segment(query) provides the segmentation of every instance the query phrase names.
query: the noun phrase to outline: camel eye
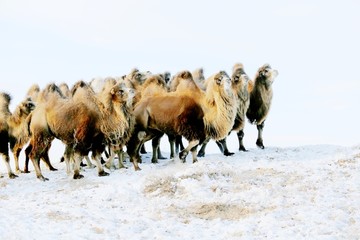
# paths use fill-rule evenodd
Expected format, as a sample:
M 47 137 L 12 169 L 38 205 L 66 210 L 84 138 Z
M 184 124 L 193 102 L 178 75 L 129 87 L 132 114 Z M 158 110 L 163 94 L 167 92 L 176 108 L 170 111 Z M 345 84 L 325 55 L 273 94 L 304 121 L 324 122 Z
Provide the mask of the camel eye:
M 220 78 L 216 78 L 216 84 L 220 85 L 222 80 L 222 77 L 218 77 Z
M 118 91 L 121 96 L 125 95 L 124 94 L 124 90 L 121 89 Z
M 234 79 L 235 81 L 239 81 L 239 76 L 235 76 Z

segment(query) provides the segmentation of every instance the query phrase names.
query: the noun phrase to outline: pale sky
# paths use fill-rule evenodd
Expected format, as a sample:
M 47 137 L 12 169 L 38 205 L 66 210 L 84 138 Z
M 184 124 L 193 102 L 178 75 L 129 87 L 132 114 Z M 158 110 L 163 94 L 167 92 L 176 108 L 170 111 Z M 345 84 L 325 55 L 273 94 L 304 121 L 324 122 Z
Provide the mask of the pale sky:
M 358 74 L 360 50 L 360 1 L 289 1 L 285 0 L 273 1 L 260 0 L 250 1 L 188 1 L 172 1 L 158 0 L 154 1 L 76 0 L 49 1 L 45 0 L 22 1 L 18 0 L 0 0 L 0 91 L 9 92 L 13 97 L 12 108 L 23 99 L 28 88 L 35 82 L 42 87 L 51 82 L 72 84 L 80 79 L 89 81 L 94 77 L 116 76 L 126 74 L 134 67 L 156 73 L 166 71 L 173 73 L 203 67 L 206 77 L 221 69 L 230 73 L 235 62 L 242 62 L 248 75 L 253 78 L 257 69 L 265 63 L 269 63 L 280 72 L 275 82 L 273 104 L 264 131 L 265 145 L 277 146 L 319 144 L 360 145 L 360 116 L 358 104 L 360 100 L 360 78 Z M 247 123 L 245 130 L 245 138 L 254 145 L 257 128 Z

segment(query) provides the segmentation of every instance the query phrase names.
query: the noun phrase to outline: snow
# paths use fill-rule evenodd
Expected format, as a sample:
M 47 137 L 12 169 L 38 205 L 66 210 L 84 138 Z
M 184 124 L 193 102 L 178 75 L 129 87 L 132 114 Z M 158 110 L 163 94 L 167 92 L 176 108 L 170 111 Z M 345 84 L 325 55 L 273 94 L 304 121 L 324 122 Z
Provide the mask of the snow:
M 98 177 L 96 169 L 83 168 L 84 179 L 74 181 L 71 175 L 66 175 L 65 164 L 58 162 L 64 147 L 56 139 L 50 153 L 52 164 L 60 170 L 52 173 L 42 164 L 43 175 L 51 180 L 44 182 L 38 181 L 30 163 L 31 174 L 19 174 L 18 178 L 12 180 L 7 177 L 5 165 L 0 164 L 0 213 L 0 239 L 250 239 L 360 239 L 360 217 L 360 146 L 315 145 L 287 147 L 268 146 L 263 150 L 248 145 L 248 152 L 235 152 L 234 156 L 224 157 L 214 145 L 209 144 L 207 154 L 196 163 L 192 163 L 190 153 L 185 164 L 176 159 L 172 160 L 161 160 L 159 164 L 150 164 L 151 153 L 143 155 L 142 171 L 135 171 L 127 159 L 128 169 L 111 169 L 108 177 Z M 236 150 L 237 142 L 236 137 L 230 136 L 228 145 L 231 150 Z M 168 156 L 168 145 L 165 138 L 161 145 L 164 156 Z

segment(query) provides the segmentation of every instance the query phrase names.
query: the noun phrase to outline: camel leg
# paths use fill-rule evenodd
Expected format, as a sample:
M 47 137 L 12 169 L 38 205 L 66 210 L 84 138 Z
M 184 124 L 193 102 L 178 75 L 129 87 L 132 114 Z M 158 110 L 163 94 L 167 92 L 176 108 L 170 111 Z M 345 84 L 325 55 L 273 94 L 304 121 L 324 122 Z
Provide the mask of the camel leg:
M 94 160 L 98 169 L 98 176 L 107 176 L 110 174 L 106 172 L 105 172 L 103 168 L 101 162 L 100 157 L 97 153 L 97 155 L 93 156 L 93 160 Z M 115 151 L 111 151 L 111 154 L 115 153 L 113 152 Z
M 240 130 L 237 134 L 239 142 L 239 151 L 245 151 L 245 152 L 247 151 L 243 143 L 244 131 L 242 130 Z
M 66 171 L 67 175 L 70 175 L 71 171 L 71 167 L 70 162 L 72 160 L 74 160 L 68 156 L 65 156 L 64 154 L 64 159 L 66 166 Z
M 89 157 L 90 156 L 85 156 L 85 159 L 87 163 L 87 167 L 91 169 L 96 167 L 94 164 L 93 165 Z
M 57 171 L 57 169 L 53 167 L 50 161 L 48 153 L 48 150 L 46 151 L 42 154 L 42 158 L 41 159 L 45 162 L 48 167 L 50 171 Z
M 25 150 L 25 164 L 24 168 L 23 173 L 30 173 L 29 169 L 28 171 L 29 160 L 29 156 L 32 150 L 32 146 L 30 143 Z
M 226 138 L 223 139 L 215 142 L 218 143 L 219 149 L 221 147 L 223 151 L 222 151 L 225 156 L 230 156 L 234 154 L 234 152 L 230 152 L 227 147 Z M 220 146 L 219 145 L 220 144 Z
M 208 138 L 203 141 L 205 142 L 203 142 L 201 147 L 197 155 L 197 157 L 203 157 L 205 156 L 205 152 L 206 146 L 210 140 L 210 138 Z
M 23 148 L 17 147 L 15 146 L 12 150 L 14 158 L 15 164 L 15 171 L 16 173 L 20 173 L 21 172 L 19 166 L 19 156 L 22 149 Z
M 152 139 L 152 145 L 153 151 L 152 158 L 151 162 L 154 163 L 158 163 L 158 153 L 160 142 L 161 136 L 157 136 Z
M 84 176 L 80 174 L 80 164 L 82 160 L 82 156 L 76 153 L 74 155 L 75 164 L 74 162 L 74 172 L 73 179 L 80 179 L 84 177 Z
M 128 168 L 123 164 L 124 160 L 124 153 L 121 147 L 121 150 L 120 150 L 117 152 L 119 164 L 119 168 Z
M 194 163 L 198 161 L 197 158 L 197 147 L 199 145 L 194 146 L 191 150 L 193 160 L 193 164 Z
M 115 168 L 113 161 L 113 160 L 115 157 L 115 151 L 111 151 L 111 153 L 108 159 L 105 164 L 105 166 L 107 169 L 111 169 L 112 167 Z
M 152 137 L 147 136 L 146 132 L 136 130 L 130 139 L 127 144 L 127 151 L 130 158 L 130 161 L 133 163 L 135 171 L 141 170 L 138 164 L 139 163 L 141 163 L 141 158 L 139 152 L 141 147 L 146 140 L 148 140 L 152 139 L 153 135 Z
M 177 135 L 178 136 L 175 136 L 176 151 L 177 155 L 179 152 L 179 148 L 181 152 L 183 150 L 185 149 L 185 148 L 182 141 L 182 137 L 181 135 Z
M 163 156 L 160 148 L 160 144 L 157 149 L 157 153 L 158 159 L 167 159 L 167 158 Z
M 170 146 L 170 159 L 173 159 L 175 156 L 175 136 L 173 135 L 168 135 L 168 138 Z
M 257 139 L 256 144 L 259 148 L 263 149 L 265 148 L 263 144 L 263 141 L 262 134 L 264 126 L 264 122 L 261 122 L 263 123 L 257 125 L 258 134 L 258 138 Z
M 66 172 L 69 176 L 71 172 L 71 161 L 73 162 L 75 161 L 73 157 L 74 154 L 72 149 L 70 148 L 72 147 L 66 146 L 65 145 L 65 150 L 63 156 L 65 161 L 66 167 Z
M 37 178 L 43 181 L 46 181 L 50 179 L 44 177 L 41 172 L 39 165 L 40 160 L 39 158 L 33 159 L 35 158 L 31 158 L 31 160 L 33 164 L 36 174 Z
M 48 143 L 47 139 L 41 136 L 37 137 L 36 138 L 37 140 L 35 144 L 34 143 L 30 143 L 31 145 L 31 151 L 29 155 L 30 158 L 33 164 L 36 174 L 37 178 L 43 181 L 46 181 L 50 179 L 44 177 L 41 172 L 40 166 L 39 166 L 41 154 L 41 150 L 42 151 L 47 148 L 47 143 Z
M 182 162 L 185 163 L 186 161 L 186 157 L 191 149 L 199 144 L 199 140 L 191 140 L 186 148 L 179 153 L 179 157 Z
M 11 169 L 10 162 L 9 164 L 10 159 L 8 155 L 1 153 L 2 156 L 4 160 L 6 167 L 7 167 L 8 175 L 10 179 L 15 179 L 13 178 L 19 177 L 13 173 Z
M 146 154 L 147 152 L 145 148 L 145 146 L 143 143 L 140 148 L 140 153 L 142 154 Z

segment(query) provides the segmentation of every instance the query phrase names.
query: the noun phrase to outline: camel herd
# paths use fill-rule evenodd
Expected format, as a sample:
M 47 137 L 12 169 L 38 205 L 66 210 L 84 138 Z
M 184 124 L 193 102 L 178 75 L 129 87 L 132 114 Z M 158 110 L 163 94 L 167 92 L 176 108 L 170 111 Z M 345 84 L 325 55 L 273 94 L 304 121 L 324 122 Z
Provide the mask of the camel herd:
M 54 139 L 59 139 L 65 146 L 63 157 L 68 175 L 72 170 L 74 179 L 82 178 L 80 165 L 85 158 L 87 165 L 93 166 L 88 154 L 96 164 L 99 176 L 110 175 L 104 170 L 104 166 L 108 168 L 115 167 L 114 158 L 118 155 L 119 167 L 124 167 L 124 148 L 136 170 L 140 170 L 141 154 L 145 152 L 144 142 L 152 140 L 152 163 L 157 163 L 158 159 L 163 157 L 159 147 L 161 138 L 166 134 L 170 144 L 171 158 L 178 156 L 183 163 L 190 151 L 194 163 L 198 157 L 204 156 L 206 145 L 210 139 L 215 140 L 223 154 L 228 156 L 234 154 L 227 149 L 226 138 L 233 130 L 237 133 L 240 151 L 246 151 L 243 141 L 246 118 L 258 128 L 257 146 L 264 149 L 262 133 L 272 100 L 272 84 L 278 73 L 268 63 L 259 68 L 253 80 L 249 79 L 242 64 L 238 63 L 233 66 L 231 77 L 224 71 L 220 71 L 205 79 L 202 67 L 192 72 L 182 71 L 171 77 L 170 73 L 154 74 L 133 69 L 129 74 L 121 77 L 101 79 L 94 79 L 89 82 L 79 81 L 70 88 L 65 84 L 58 85 L 51 83 L 41 90 L 36 84 L 31 87 L 23 100 L 12 113 L 9 109 L 11 98 L 8 93 L 0 93 L 0 153 L 6 165 L 9 178 L 17 177 L 10 167 L 9 149 L 13 152 L 15 163 L 15 173 L 28 172 L 28 164 L 31 159 L 38 179 L 49 180 L 43 176 L 40 167 L 40 160 L 44 161 L 50 170 L 56 170 L 50 163 L 49 150 Z M 25 164 L 23 172 L 19 167 L 19 154 L 25 145 Z M 188 145 L 184 148 L 181 138 L 188 140 Z M 107 162 L 102 159 L 103 153 L 107 158 Z M 197 152 L 199 144 L 202 148 Z

